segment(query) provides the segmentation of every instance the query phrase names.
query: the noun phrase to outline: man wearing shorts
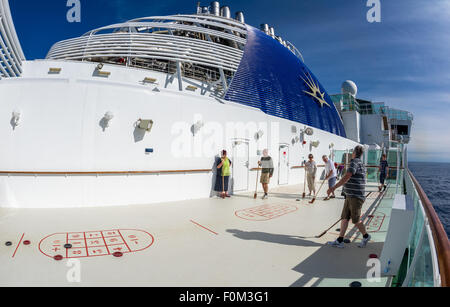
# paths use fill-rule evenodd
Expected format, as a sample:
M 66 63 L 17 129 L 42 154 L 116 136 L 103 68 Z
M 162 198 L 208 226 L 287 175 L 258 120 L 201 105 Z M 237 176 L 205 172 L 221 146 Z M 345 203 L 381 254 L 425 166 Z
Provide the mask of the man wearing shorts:
M 388 176 L 389 170 L 389 165 L 387 161 L 387 157 L 385 153 L 384 155 L 383 153 L 379 168 L 380 178 L 380 183 L 379 190 L 381 193 L 382 189 L 384 192 L 387 188 L 385 181 Z
M 330 189 L 331 189 L 336 185 L 337 179 L 337 171 L 334 162 L 326 156 L 323 156 L 323 160 L 325 164 L 325 168 L 326 176 L 325 180 L 328 180 L 329 188 Z M 333 192 L 327 196 L 324 200 L 327 201 L 331 199 L 336 198 L 335 196 L 334 189 Z
M 341 186 L 345 186 L 343 192 L 346 198 L 344 208 L 342 212 L 341 232 L 339 238 L 333 242 L 328 242 L 328 245 L 339 248 L 344 248 L 344 238 L 349 225 L 350 218 L 363 235 L 363 239 L 359 247 L 361 248 L 365 248 L 372 237 L 367 232 L 365 227 L 360 218 L 363 205 L 366 199 L 365 195 L 366 175 L 366 170 L 361 159 L 364 152 L 364 150 L 361 146 L 357 146 L 353 153 L 353 159 L 350 163 L 346 176 L 334 187 L 328 190 L 328 196 Z
M 264 192 L 264 195 L 262 199 L 267 199 L 268 197 L 268 192 L 269 188 L 270 180 L 273 176 L 274 172 L 274 164 L 272 159 L 269 155 L 268 151 L 267 149 L 263 151 L 263 156 L 260 161 L 258 165 L 262 167 L 262 172 L 261 179 L 260 183 L 262 184 Z

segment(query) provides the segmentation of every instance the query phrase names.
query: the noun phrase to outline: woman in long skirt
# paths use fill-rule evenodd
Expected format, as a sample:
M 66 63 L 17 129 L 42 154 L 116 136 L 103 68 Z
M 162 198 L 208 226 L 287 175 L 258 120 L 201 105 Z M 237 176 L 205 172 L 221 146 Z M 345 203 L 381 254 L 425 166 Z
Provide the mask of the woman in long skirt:
M 215 187 L 214 191 L 219 192 L 221 197 L 227 197 L 229 198 L 230 196 L 228 192 L 229 188 L 229 181 L 231 174 L 231 168 L 232 164 L 231 160 L 227 157 L 227 151 L 224 150 L 222 153 L 222 157 L 217 159 L 216 163 L 217 167 L 217 174 Z

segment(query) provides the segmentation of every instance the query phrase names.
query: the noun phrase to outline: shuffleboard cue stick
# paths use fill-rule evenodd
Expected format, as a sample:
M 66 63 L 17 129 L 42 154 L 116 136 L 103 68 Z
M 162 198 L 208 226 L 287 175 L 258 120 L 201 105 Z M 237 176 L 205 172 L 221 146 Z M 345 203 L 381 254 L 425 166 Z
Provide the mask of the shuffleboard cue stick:
M 312 204 L 316 201 L 317 195 L 319 195 L 320 192 L 322 188 L 326 181 L 326 178 L 322 183 L 318 191 L 314 197 L 311 202 L 308 203 Z
M 256 186 L 255 190 L 254 199 L 257 199 L 258 191 L 258 185 L 259 173 L 259 169 L 258 167 L 256 181 Z
M 305 169 L 304 184 L 304 191 L 302 197 L 304 200 L 306 197 L 306 186 L 307 176 L 306 165 L 305 163 L 305 168 L 303 169 Z
M 316 238 L 320 238 L 324 236 L 326 234 L 334 227 L 340 222 L 341 222 L 342 219 L 339 220 L 329 228 L 326 230 L 321 234 L 315 237 Z
M 225 194 L 226 196 L 225 192 L 224 181 L 224 175 L 222 172 L 222 187 L 223 189 L 222 194 L 222 198 L 224 199 L 226 198 Z

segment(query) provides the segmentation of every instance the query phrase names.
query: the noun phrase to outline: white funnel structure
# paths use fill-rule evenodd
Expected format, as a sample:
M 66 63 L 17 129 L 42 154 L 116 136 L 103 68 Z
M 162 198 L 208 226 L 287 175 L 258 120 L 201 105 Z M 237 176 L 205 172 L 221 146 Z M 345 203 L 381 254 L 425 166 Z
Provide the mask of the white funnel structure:
M 8 0 L 0 0 L 0 71 L 0 78 L 9 77 L 17 77 L 21 75 L 22 71 L 22 63 L 25 59 L 20 43 L 17 36 L 11 15 Z

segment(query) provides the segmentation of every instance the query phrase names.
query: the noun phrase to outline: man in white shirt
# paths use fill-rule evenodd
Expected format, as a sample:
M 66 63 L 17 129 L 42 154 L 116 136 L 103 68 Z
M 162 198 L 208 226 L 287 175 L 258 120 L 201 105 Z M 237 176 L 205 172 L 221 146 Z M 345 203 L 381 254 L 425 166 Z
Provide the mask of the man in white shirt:
M 329 188 L 329 189 L 333 189 L 337 182 L 337 171 L 333 161 L 326 156 L 323 156 L 323 160 L 325 164 L 325 168 L 326 176 L 325 180 L 328 180 Z M 328 196 L 323 200 L 327 201 L 336 198 L 336 197 L 333 190 L 333 193 Z

